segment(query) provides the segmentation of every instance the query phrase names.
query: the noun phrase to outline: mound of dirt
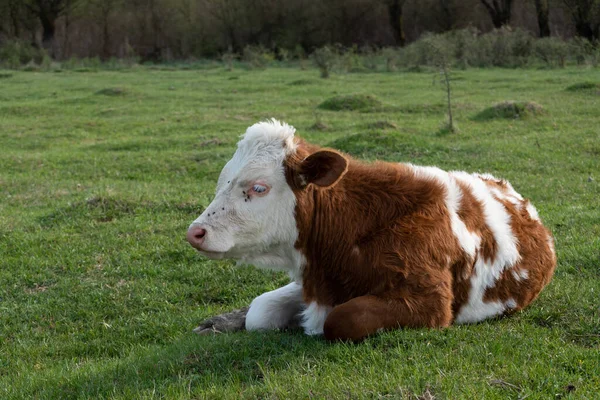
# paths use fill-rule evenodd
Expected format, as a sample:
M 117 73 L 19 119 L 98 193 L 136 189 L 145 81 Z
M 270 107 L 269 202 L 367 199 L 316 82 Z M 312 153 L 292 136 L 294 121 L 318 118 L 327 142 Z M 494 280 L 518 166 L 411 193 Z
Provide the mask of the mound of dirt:
M 600 91 L 600 83 L 595 82 L 591 82 L 587 81 L 589 82 L 582 82 L 575 84 L 572 85 L 566 88 L 567 91 L 575 91 L 573 92 L 582 91 Z
M 505 119 L 518 119 L 541 115 L 545 113 L 544 109 L 540 104 L 533 102 L 525 102 L 505 101 L 497 104 L 485 109 L 475 116 L 473 119 L 478 120 Z
M 100 90 L 95 93 L 96 95 L 113 96 L 123 96 L 127 94 L 128 92 L 126 89 L 117 87 L 113 87 L 115 88 L 107 88 Z
M 372 95 L 358 94 L 353 94 L 351 95 L 341 95 L 326 100 L 319 105 L 318 108 L 333 111 L 371 111 L 382 108 L 382 102 Z
M 398 129 L 398 127 L 395 123 L 383 120 L 382 120 L 367 124 L 368 129 L 369 128 L 376 129 L 383 129 L 381 130 L 388 129 Z
M 318 121 L 313 124 L 313 125 L 309 127 L 310 130 L 317 131 L 325 131 L 329 129 L 329 125 L 321 121 Z

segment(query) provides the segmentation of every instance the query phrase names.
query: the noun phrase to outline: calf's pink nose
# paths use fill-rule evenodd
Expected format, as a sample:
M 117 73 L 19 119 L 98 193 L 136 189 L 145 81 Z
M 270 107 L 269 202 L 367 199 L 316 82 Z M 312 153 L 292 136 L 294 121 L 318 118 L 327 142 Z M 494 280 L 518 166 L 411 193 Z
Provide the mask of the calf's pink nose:
M 205 239 L 206 235 L 206 230 L 200 226 L 196 225 L 190 227 L 187 233 L 186 237 L 189 243 L 195 248 L 201 250 L 201 247 Z

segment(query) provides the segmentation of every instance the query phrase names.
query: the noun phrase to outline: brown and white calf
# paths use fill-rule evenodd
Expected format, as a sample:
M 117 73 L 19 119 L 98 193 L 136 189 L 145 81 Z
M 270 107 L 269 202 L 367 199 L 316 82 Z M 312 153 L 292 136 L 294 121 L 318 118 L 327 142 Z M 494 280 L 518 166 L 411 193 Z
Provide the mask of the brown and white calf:
M 250 126 L 240 141 L 233 157 L 224 167 L 219 178 L 214 200 L 190 226 L 187 237 L 190 243 L 203 254 L 212 258 L 231 258 L 260 267 L 288 271 L 293 283 L 255 298 L 246 316 L 245 327 L 249 330 L 285 328 L 300 314 L 303 330 L 310 335 L 324 334 L 327 339 L 358 340 L 381 330 L 402 327 L 446 327 L 453 323 L 470 323 L 520 310 L 531 302 L 551 279 L 556 261 L 552 237 L 542 224 L 533 205 L 516 192 L 508 182 L 486 175 L 442 171 L 437 168 L 384 162 L 364 163 L 333 150 L 319 148 L 296 137 L 294 127 L 272 120 Z

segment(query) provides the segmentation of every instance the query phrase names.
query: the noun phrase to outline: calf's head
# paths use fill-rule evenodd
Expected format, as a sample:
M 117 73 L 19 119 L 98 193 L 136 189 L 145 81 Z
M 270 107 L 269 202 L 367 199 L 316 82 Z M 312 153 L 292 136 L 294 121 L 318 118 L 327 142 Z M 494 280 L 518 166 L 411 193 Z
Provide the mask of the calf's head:
M 187 239 L 193 247 L 210 258 L 239 258 L 266 253 L 275 246 L 293 246 L 298 236 L 295 217 L 296 197 L 306 191 L 311 184 L 323 188 L 331 187 L 340 180 L 347 170 L 347 160 L 336 151 L 320 150 L 310 154 L 294 136 L 294 128 L 275 119 L 250 126 L 238 144 L 237 149 L 231 160 L 225 165 L 219 177 L 214 200 L 189 227 Z

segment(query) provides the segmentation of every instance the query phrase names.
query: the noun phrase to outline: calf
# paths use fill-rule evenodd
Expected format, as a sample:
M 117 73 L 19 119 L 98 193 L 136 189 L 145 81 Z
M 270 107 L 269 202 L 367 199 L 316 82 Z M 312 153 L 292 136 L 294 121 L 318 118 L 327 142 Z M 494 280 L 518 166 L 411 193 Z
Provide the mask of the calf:
M 290 284 L 259 296 L 252 302 L 246 316 L 245 327 L 249 330 L 284 328 L 298 320 L 307 335 L 324 334 L 326 339 L 359 340 L 381 330 L 402 327 L 446 327 L 453 323 L 470 323 L 517 311 L 528 305 L 551 279 L 556 261 L 552 237 L 542 224 L 533 205 L 514 190 L 508 182 L 486 175 L 443 171 L 437 168 L 383 162 L 365 163 L 333 150 L 320 148 L 296 137 L 294 127 L 273 120 L 252 125 L 239 142 L 237 150 L 220 174 L 214 200 L 190 226 L 187 237 L 192 246 L 209 258 L 231 258 L 260 267 L 286 271 L 292 280 Z

